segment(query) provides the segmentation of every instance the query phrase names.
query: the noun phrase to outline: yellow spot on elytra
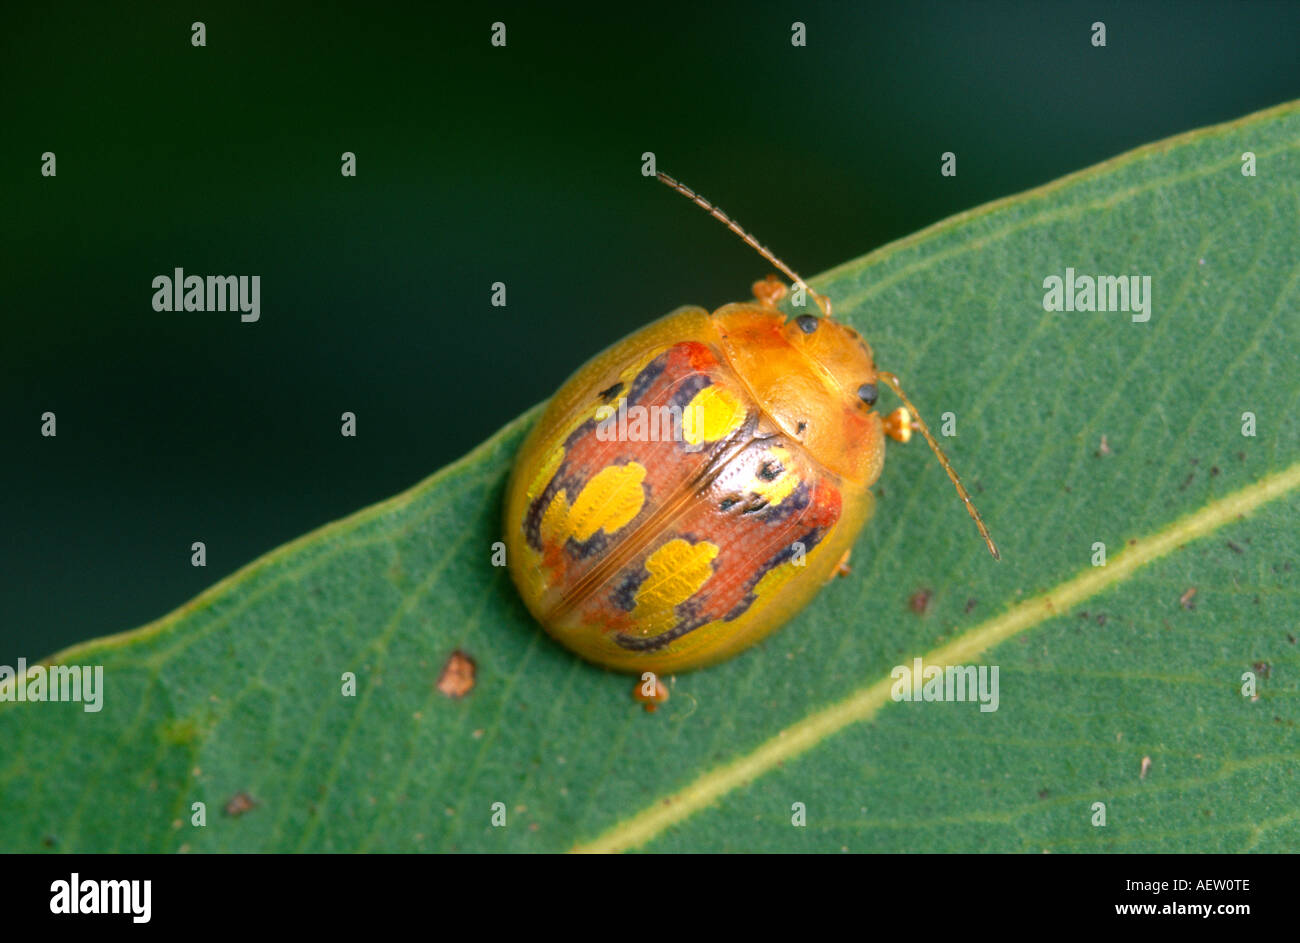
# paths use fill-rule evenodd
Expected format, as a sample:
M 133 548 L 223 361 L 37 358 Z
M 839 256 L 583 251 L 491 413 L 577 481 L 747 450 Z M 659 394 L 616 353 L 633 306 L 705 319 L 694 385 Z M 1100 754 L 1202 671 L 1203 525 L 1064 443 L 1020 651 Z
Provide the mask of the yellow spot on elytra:
M 753 485 L 753 492 L 766 499 L 770 506 L 778 505 L 795 490 L 800 479 L 792 467 L 791 455 L 787 450 L 774 446 L 767 451 L 767 461 L 772 463 L 769 467 L 775 469 L 778 462 L 781 470 L 775 479 L 769 481 L 755 474 Z
M 554 497 L 544 513 L 540 527 L 539 535 L 543 545 L 562 544 L 567 538 L 569 531 L 569 515 L 570 511 L 565 490 L 560 490 Z
M 584 486 L 567 515 L 567 530 L 579 543 L 588 540 L 599 530 L 603 529 L 608 534 L 613 534 L 633 520 L 646 502 L 642 484 L 647 470 L 637 462 L 630 462 L 626 465 L 605 467 Z
M 566 451 L 561 446 L 550 451 L 543 463 L 538 469 L 527 489 L 526 499 L 529 505 L 543 493 L 562 463 Z
M 632 614 L 638 633 L 647 636 L 656 635 L 673 627 L 677 621 L 675 607 L 693 596 L 713 574 L 712 562 L 720 550 L 715 544 L 704 542 L 693 545 L 681 538 L 675 538 L 662 545 L 650 555 L 645 565 L 649 575 L 636 594 L 636 605 Z
M 711 385 L 699 391 L 692 399 L 683 412 L 682 421 L 683 437 L 688 444 L 699 445 L 704 442 L 721 440 L 740 427 L 746 416 L 746 410 L 742 402 L 726 388 L 716 385 Z

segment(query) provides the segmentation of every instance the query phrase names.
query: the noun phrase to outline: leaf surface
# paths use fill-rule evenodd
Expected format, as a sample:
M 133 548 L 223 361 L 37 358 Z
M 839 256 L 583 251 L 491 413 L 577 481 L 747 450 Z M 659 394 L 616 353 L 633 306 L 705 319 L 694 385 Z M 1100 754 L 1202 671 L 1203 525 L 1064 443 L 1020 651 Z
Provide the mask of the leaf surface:
M 670 702 L 651 716 L 630 700 L 631 679 L 586 665 L 547 639 L 529 619 L 504 570 L 489 565 L 506 475 L 535 409 L 412 490 L 276 549 L 156 623 L 60 653 L 51 662 L 104 666 L 104 710 L 65 703 L 0 703 L 0 848 L 107 851 L 692 850 L 868 851 L 1293 850 L 1300 845 L 1300 597 L 1300 418 L 1300 103 L 1146 147 L 1037 190 L 960 215 L 812 280 L 866 337 L 936 429 L 953 413 L 957 436 L 944 439 L 1004 553 L 994 564 L 923 442 L 889 449 L 876 515 L 855 548 L 853 571 L 763 645 L 720 666 L 673 679 Z M 999 704 L 893 701 L 891 671 L 914 660 L 999 667 Z M 1043 280 L 1078 273 L 1151 276 L 1149 321 L 1114 311 L 1045 311 Z M 462 699 L 441 694 L 436 680 L 455 649 L 475 660 L 476 687 Z M 206 803 L 207 826 L 191 826 L 192 803 Z M 1256 154 L 1258 176 L 1241 175 L 1244 151 Z M 356 673 L 356 697 L 341 696 L 344 672 Z M 506 809 L 506 827 L 491 826 L 494 803 Z M 1243 436 L 1243 413 L 1254 414 L 1258 434 Z M 1097 542 L 1106 544 L 1107 565 L 1092 566 Z M 1244 673 L 1256 678 L 1256 696 L 1242 695 Z M 801 802 L 807 825 L 791 824 Z

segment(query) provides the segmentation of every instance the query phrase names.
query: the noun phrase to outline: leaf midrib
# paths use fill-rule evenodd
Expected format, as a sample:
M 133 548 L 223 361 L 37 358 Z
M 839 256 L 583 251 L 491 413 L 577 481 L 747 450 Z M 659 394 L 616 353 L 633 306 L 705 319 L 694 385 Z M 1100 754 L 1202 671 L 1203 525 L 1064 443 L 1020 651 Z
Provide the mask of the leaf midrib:
M 1149 535 L 1128 541 L 1126 548 L 1099 567 L 1094 567 L 964 632 L 951 641 L 921 656 L 924 665 L 941 666 L 972 663 L 991 648 L 1068 611 L 1084 600 L 1122 583 L 1142 568 L 1270 502 L 1300 487 L 1300 461 L 1283 470 L 1231 493 Z M 616 824 L 591 841 L 572 848 L 579 853 L 626 851 L 644 845 L 666 829 L 707 808 L 723 796 L 817 746 L 852 725 L 872 719 L 889 701 L 895 679 L 887 677 L 864 685 L 845 698 L 794 723 L 746 753 L 708 771 L 683 788 L 658 799 L 633 816 Z

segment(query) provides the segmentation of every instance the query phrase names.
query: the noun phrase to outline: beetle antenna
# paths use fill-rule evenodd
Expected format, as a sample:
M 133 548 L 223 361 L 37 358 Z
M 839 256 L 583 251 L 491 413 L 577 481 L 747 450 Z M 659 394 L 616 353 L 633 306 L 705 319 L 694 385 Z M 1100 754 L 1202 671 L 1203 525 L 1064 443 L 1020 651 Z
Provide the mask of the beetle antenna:
M 718 207 L 685 185 L 663 172 L 656 172 L 658 180 L 692 201 L 728 227 L 747 244 L 787 276 L 797 286 L 813 297 L 819 308 L 827 318 L 831 317 L 831 307 L 829 298 L 812 290 L 801 277 Z
M 904 403 L 916 424 L 955 486 L 969 513 L 994 558 L 1000 560 L 1000 554 L 988 530 L 962 482 L 916 409 L 904 392 L 898 379 L 894 374 L 886 372 L 877 372 L 877 378 L 885 383 Z

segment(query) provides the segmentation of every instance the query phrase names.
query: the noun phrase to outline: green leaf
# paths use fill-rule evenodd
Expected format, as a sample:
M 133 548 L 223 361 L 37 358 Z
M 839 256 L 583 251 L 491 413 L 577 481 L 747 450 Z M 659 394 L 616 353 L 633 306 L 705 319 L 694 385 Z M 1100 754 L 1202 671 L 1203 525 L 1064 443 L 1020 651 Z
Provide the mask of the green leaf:
M 1001 546 L 1003 562 L 992 561 L 924 443 L 890 448 L 876 516 L 856 546 L 853 574 L 830 585 L 807 611 L 758 648 L 715 668 L 673 678 L 670 703 L 648 715 L 630 699 L 631 679 L 580 663 L 531 624 L 504 571 L 489 565 L 509 461 L 535 410 L 409 492 L 278 548 L 157 623 L 55 655 L 54 662 L 104 666 L 103 710 L 67 703 L 0 704 L 0 846 L 7 850 L 673 850 L 1292 850 L 1300 844 L 1300 646 L 1300 527 L 1300 318 L 1300 102 L 1147 147 L 1051 185 L 956 217 L 814 280 L 903 382 L 933 426 L 952 411 L 958 435 L 944 441 Z M 893 702 L 890 670 L 917 657 L 934 664 L 981 662 L 999 667 L 999 709 L 982 713 L 974 703 Z M 1150 321 L 1121 312 L 1045 312 L 1043 280 L 1066 271 L 1151 277 Z M 477 686 L 453 700 L 435 686 L 445 660 L 458 648 L 477 662 Z M 191 826 L 192 803 L 206 803 L 207 826 Z M 357 696 L 341 696 L 343 673 L 356 673 Z M 507 827 L 489 824 L 496 802 L 507 808 Z M 1257 176 L 1242 175 L 1244 151 L 1256 154 Z M 807 826 L 791 825 L 793 803 L 805 804 Z M 1093 567 L 1094 543 L 1107 545 L 1107 565 Z M 1245 412 L 1255 415 L 1257 436 L 1241 435 Z M 1256 696 L 1242 696 L 1244 673 L 1257 678 Z

